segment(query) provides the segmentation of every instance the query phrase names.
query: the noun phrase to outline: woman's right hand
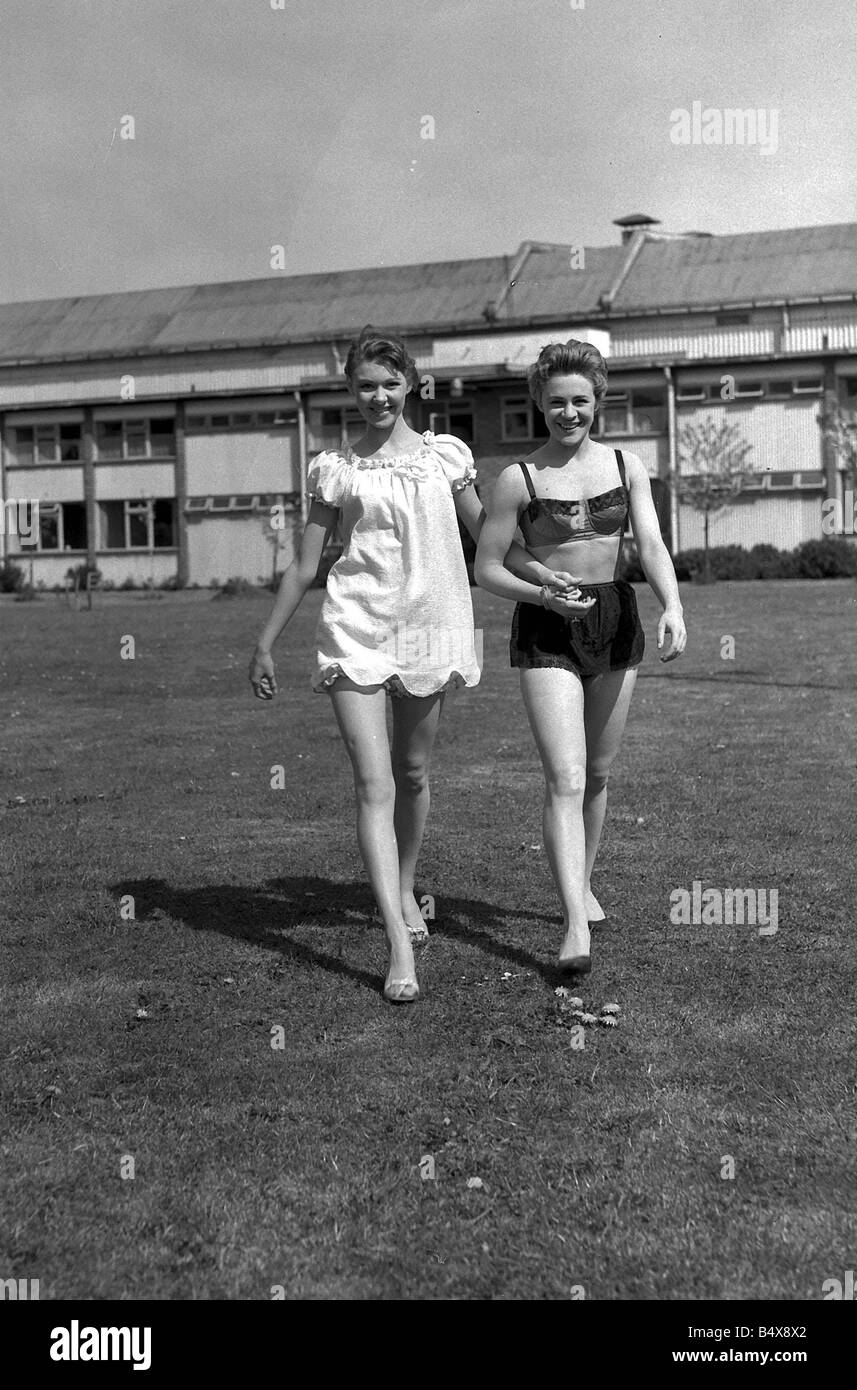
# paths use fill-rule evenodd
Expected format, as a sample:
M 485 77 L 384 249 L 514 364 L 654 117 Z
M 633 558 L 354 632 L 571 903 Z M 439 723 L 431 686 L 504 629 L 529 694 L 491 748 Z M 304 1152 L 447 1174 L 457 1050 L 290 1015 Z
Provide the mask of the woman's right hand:
M 576 588 L 568 591 L 550 593 L 545 607 L 558 614 L 567 618 L 573 618 L 582 616 L 587 613 L 596 601 L 595 597 L 582 598 L 580 589 Z
M 251 661 L 249 671 L 249 678 L 256 697 L 265 700 L 271 700 L 278 691 L 273 661 L 270 652 L 262 652 L 256 651 Z

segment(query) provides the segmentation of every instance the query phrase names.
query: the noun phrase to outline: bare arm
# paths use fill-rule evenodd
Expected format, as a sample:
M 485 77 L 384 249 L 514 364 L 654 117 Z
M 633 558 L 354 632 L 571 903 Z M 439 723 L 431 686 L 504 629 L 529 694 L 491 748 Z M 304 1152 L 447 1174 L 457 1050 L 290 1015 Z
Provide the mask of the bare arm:
M 256 695 L 263 699 L 269 699 L 278 691 L 270 649 L 296 611 L 316 576 L 324 549 L 337 523 L 338 511 L 319 502 L 313 502 L 305 526 L 298 555 L 285 571 L 270 615 L 258 639 L 250 667 L 249 677 Z
M 519 512 L 525 499 L 521 495 L 523 486 L 520 469 L 506 468 L 498 479 L 492 494 L 489 513 L 484 522 L 479 538 L 475 568 L 476 581 L 479 586 L 502 597 L 521 602 L 538 604 L 543 602 L 541 585 L 560 580 L 565 589 L 565 579 L 529 557 L 538 571 L 530 582 L 511 573 L 505 563 L 518 529 Z M 573 601 L 554 594 L 547 605 L 555 611 L 570 616 L 588 611 L 593 600 Z M 521 547 L 515 544 L 515 550 L 522 551 Z
M 568 576 L 560 576 L 539 561 L 514 538 L 506 551 L 503 563 L 506 570 L 537 586 L 548 585 L 559 588 L 563 587 Z M 487 516 L 474 488 L 467 487 L 456 494 L 454 499 L 458 516 L 474 540 L 478 542 Z M 516 519 L 515 534 L 518 529 Z
M 634 455 L 626 455 L 631 520 L 641 567 L 663 610 L 658 627 L 658 648 L 662 647 L 667 629 L 670 634 L 670 647 L 661 659 L 670 661 L 682 653 L 686 644 L 686 632 L 678 586 L 671 558 L 662 538 L 647 471 L 639 458 Z

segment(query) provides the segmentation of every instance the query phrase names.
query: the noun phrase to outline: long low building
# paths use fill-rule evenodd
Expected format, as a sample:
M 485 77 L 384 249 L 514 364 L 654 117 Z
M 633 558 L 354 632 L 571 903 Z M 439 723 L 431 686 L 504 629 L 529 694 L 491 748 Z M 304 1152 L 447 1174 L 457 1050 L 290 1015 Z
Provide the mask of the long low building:
M 618 218 L 622 240 L 599 249 L 529 242 L 507 256 L 29 302 L 0 307 L 0 482 L 2 554 L 24 561 L 37 583 L 60 584 L 69 569 L 86 563 L 112 582 L 207 584 L 234 576 L 266 579 L 289 563 L 306 506 L 305 471 L 312 454 L 356 438 L 362 427 L 341 371 L 350 338 L 367 322 L 404 334 L 421 372 L 421 388 L 408 399 L 412 427 L 453 433 L 472 445 L 484 489 L 506 463 L 536 448 L 547 431 L 526 390 L 525 369 L 545 343 L 575 337 L 595 342 L 608 360 L 611 381 L 594 437 L 640 455 L 649 471 L 664 533 L 673 552 L 702 544 L 702 515 L 680 502 L 669 482 L 671 470 L 694 474 L 694 460 L 682 450 L 683 426 L 728 418 L 751 446 L 745 490 L 712 524 L 711 543 L 790 547 L 822 535 L 824 500 L 845 497 L 847 474 L 818 424 L 823 402 L 857 410 L 857 224 L 725 236 L 661 231 L 650 217 Z M 38 526 L 24 525 L 38 501 Z M 845 534 L 854 527 L 843 506 Z

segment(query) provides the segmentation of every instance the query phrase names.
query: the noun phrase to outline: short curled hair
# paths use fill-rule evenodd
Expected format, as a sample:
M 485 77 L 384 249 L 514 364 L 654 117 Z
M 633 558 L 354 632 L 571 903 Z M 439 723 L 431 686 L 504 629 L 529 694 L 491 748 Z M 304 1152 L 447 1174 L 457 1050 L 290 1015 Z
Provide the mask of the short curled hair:
M 403 375 L 410 389 L 415 389 L 419 381 L 417 368 L 402 339 L 397 335 L 380 331 L 367 324 L 351 342 L 344 369 L 344 373 L 350 384 L 361 361 L 380 363 Z
M 550 343 L 543 347 L 536 362 L 527 369 L 527 380 L 531 397 L 540 408 L 544 385 L 549 379 L 556 376 L 579 375 L 584 377 L 592 384 L 596 403 L 600 403 L 607 390 L 607 367 L 602 355 L 594 345 L 584 341 L 572 339 L 565 343 Z

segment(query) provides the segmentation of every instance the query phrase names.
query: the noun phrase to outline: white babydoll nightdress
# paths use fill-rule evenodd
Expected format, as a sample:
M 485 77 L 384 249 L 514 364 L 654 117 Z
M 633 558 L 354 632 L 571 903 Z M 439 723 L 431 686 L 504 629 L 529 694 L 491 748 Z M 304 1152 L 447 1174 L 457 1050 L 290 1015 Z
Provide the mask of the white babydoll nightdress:
M 452 495 L 473 482 L 477 474 L 469 448 L 453 436 L 424 433 L 419 449 L 397 458 L 361 458 L 350 449 L 320 453 L 309 467 L 307 485 L 310 498 L 341 511 L 343 553 L 330 570 L 317 630 L 317 669 L 312 689 L 322 692 L 343 674 L 360 686 L 382 684 L 392 693 L 425 697 L 448 688 L 477 685 L 481 674 L 474 641 L 472 602 Z

